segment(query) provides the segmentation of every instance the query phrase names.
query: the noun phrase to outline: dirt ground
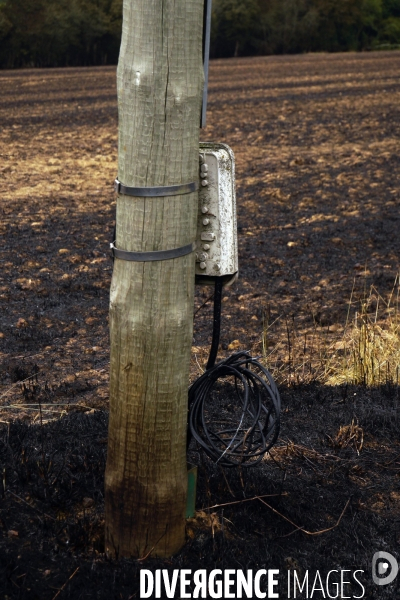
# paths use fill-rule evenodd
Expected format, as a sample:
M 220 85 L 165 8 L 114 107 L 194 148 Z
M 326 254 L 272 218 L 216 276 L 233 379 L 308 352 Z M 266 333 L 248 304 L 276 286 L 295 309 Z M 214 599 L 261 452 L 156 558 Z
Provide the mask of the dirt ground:
M 117 118 L 115 68 L 60 69 L 0 72 L 0 303 L 0 600 L 117 599 L 139 598 L 139 569 L 165 568 L 280 569 L 281 598 L 286 598 L 286 571 L 324 575 L 331 569 L 365 570 L 359 577 L 366 594 L 353 579 L 339 596 L 390 600 L 400 596 L 400 575 L 392 585 L 376 587 L 371 578 L 372 554 L 384 550 L 400 558 L 400 493 L 399 386 L 389 383 L 376 388 L 348 385 L 332 387 L 324 385 L 321 355 L 341 337 L 349 309 L 351 317 L 372 284 L 384 299 L 389 297 L 399 268 L 400 244 L 400 52 L 290 56 L 211 61 L 208 122 L 201 139 L 229 143 L 236 155 L 240 280 L 224 292 L 221 358 L 239 348 L 267 354 L 267 363 L 279 382 L 283 407 L 281 435 L 276 446 L 257 469 L 223 472 L 192 446 L 191 457 L 199 467 L 197 518 L 188 524 L 186 546 L 172 559 L 110 562 L 103 555 L 103 484 L 106 448 L 109 363 L 107 311 L 112 266 L 108 246 L 112 236 L 115 202 L 112 185 L 117 171 Z M 211 293 L 210 288 L 198 288 L 196 294 L 191 379 L 198 377 L 206 361 L 211 335 L 212 303 L 201 306 Z M 321 590 L 311 595 L 300 593 L 297 598 L 327 598 Z

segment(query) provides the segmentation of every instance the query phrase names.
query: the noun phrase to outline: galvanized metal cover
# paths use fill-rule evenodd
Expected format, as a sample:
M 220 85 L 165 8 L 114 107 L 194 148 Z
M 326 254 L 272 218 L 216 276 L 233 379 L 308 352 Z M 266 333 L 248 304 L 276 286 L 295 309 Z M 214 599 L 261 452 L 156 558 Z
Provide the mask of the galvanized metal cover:
M 235 182 L 235 164 L 233 152 L 229 146 L 223 143 L 205 142 L 200 144 L 199 164 L 200 182 L 198 219 L 197 224 L 196 273 L 196 283 L 203 284 L 212 284 L 216 276 L 224 277 L 224 284 L 229 285 L 237 278 L 238 266 L 236 205 Z

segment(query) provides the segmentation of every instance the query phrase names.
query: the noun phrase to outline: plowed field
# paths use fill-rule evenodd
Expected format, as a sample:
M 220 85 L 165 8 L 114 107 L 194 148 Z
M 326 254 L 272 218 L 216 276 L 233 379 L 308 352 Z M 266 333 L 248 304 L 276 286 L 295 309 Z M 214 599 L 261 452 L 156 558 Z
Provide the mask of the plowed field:
M 364 570 L 360 577 L 366 592 L 352 579 L 340 597 L 364 597 L 373 600 L 399 597 L 400 575 L 392 585 L 378 587 L 371 582 L 371 562 L 374 552 L 384 550 L 400 557 L 400 412 L 398 379 L 375 388 L 347 385 L 328 387 L 324 375 L 331 360 L 339 359 L 344 328 L 367 296 L 373 309 L 388 302 L 400 268 L 400 52 L 288 56 L 224 60 L 211 62 L 207 128 L 201 132 L 201 139 L 229 143 L 236 155 L 240 279 L 224 292 L 220 358 L 239 348 L 263 356 L 280 383 L 284 410 L 280 440 L 268 459 L 252 471 L 224 473 L 193 449 L 199 468 L 198 517 L 188 528 L 188 543 L 178 556 L 165 562 L 153 559 L 110 563 L 103 555 L 103 478 L 106 448 L 109 364 L 107 311 L 112 265 L 108 248 L 114 225 L 115 201 L 112 184 L 117 172 L 117 114 L 115 68 L 0 71 L 0 467 L 0 597 L 6 599 L 138 598 L 139 568 L 280 568 L 283 599 L 287 570 L 324 574 L 333 569 Z M 196 289 L 192 380 L 204 369 L 211 337 L 212 309 L 209 287 Z M 273 497 L 215 508 L 209 507 L 268 494 Z M 299 597 L 325 598 L 320 591 Z

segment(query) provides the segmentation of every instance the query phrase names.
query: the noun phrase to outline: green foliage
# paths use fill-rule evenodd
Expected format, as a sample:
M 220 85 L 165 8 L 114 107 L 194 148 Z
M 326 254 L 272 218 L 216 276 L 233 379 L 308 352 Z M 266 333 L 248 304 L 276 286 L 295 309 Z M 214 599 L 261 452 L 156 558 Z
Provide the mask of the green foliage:
M 214 19 L 212 35 L 212 52 L 215 57 L 257 53 L 261 54 L 294 53 L 313 51 L 338 51 L 371 49 L 381 43 L 398 44 L 398 18 L 400 18 L 400 0 L 242 0 L 213 0 L 214 10 Z M 257 2 L 258 9 L 253 8 Z
M 340 51 L 400 47 L 400 0 L 213 0 L 213 10 L 211 56 L 218 57 L 259 54 L 294 53 L 317 51 Z M 115 64 L 118 58 L 122 21 L 122 0 L 0 0 L 0 68 L 10 68 L 32 66 L 53 66 Z
M 214 2 L 213 17 L 213 23 L 218 24 L 218 38 L 213 40 L 216 47 L 215 51 L 224 56 L 234 55 L 237 56 L 240 52 L 252 50 L 252 33 L 257 26 L 257 22 L 259 11 L 258 0 L 220 0 Z M 220 39 L 224 44 L 219 44 Z
M 58 66 L 104 64 L 116 62 L 119 50 L 122 8 L 122 0 L 38 0 L 4 0 L 0 5 L 0 67 L 9 68 L 28 66 Z
M 384 44 L 388 44 L 394 46 L 400 46 L 400 17 L 390 17 L 384 21 L 383 26 L 379 33 L 378 39 L 379 45 Z
M 386 19 L 392 17 L 400 17 L 400 0 L 382 0 L 382 4 L 383 16 Z

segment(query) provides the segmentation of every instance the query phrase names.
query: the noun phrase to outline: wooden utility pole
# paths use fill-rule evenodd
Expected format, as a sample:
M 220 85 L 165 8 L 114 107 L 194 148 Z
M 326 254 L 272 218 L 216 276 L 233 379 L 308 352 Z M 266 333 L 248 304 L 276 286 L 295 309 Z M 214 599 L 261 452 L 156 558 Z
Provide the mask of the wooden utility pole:
M 116 256 L 110 294 L 110 333 L 111 339 L 109 440 L 105 482 L 105 551 L 112 556 L 169 556 L 181 548 L 185 540 L 185 516 L 187 485 L 186 448 L 187 398 L 190 353 L 192 338 L 195 258 L 192 250 L 179 258 L 143 261 L 144 254 L 125 260 Z M 203 0 L 124 0 L 122 41 L 117 74 L 119 117 L 119 146 L 118 179 L 124 186 L 142 188 L 138 196 L 123 193 L 125 188 L 118 188 L 115 247 L 128 252 L 147 253 L 186 247 L 195 241 L 198 191 L 165 196 L 156 194 L 153 188 L 198 182 L 199 156 L 199 126 L 203 80 L 202 57 Z

